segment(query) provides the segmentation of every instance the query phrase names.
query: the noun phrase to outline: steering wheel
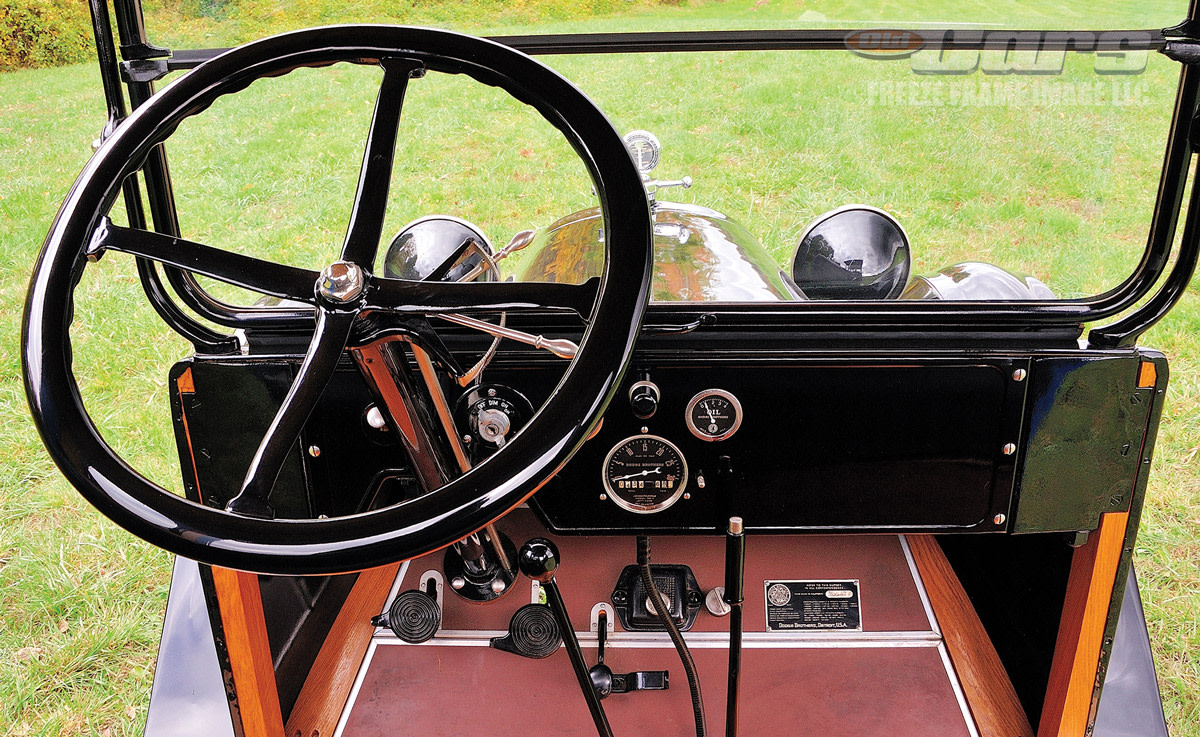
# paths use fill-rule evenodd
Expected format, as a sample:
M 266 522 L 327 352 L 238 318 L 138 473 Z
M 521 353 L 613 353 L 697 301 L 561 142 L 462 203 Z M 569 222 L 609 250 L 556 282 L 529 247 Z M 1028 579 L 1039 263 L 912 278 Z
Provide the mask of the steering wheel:
M 598 422 L 628 365 L 649 295 L 652 235 L 649 208 L 639 175 L 618 133 L 591 100 L 556 72 L 525 55 L 497 43 L 441 30 L 356 25 L 308 29 L 240 46 L 197 67 L 136 110 L 98 150 L 73 185 L 48 234 L 31 280 L 24 318 L 23 357 L 27 398 L 43 441 L 64 475 L 102 514 L 147 541 L 181 555 L 212 564 L 273 574 L 320 574 L 358 570 L 420 555 L 451 543 L 487 525 L 527 499 L 566 462 Z M 300 369 L 251 464 L 241 494 L 224 511 L 183 499 L 141 476 L 107 444 L 85 410 L 73 371 L 70 333 L 74 289 L 89 261 L 108 251 L 123 252 L 270 295 L 308 303 L 314 310 L 315 331 Z M 357 320 L 370 312 L 431 313 L 542 308 L 572 309 L 590 319 L 576 357 L 544 405 L 498 453 L 438 490 L 386 508 L 333 519 L 271 519 L 262 507 L 286 456 L 333 373 Z M 534 108 L 563 134 L 590 171 L 604 216 L 606 260 L 602 276 L 580 285 L 427 282 L 385 278 L 371 273 L 380 240 L 402 104 L 408 81 L 427 70 L 463 74 L 501 89 Z M 173 237 L 114 225 L 107 217 L 122 184 L 184 119 L 259 79 L 339 62 L 380 65 L 384 71 L 341 258 L 318 272 L 273 263 Z

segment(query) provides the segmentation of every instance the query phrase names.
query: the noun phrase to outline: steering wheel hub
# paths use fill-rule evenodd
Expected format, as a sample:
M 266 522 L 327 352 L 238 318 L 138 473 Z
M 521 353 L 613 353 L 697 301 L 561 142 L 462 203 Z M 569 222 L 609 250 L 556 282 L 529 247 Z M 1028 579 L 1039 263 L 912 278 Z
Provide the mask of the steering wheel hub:
M 347 261 L 339 260 L 328 265 L 321 272 L 316 287 L 316 292 L 319 297 L 331 303 L 338 305 L 344 305 L 353 302 L 362 294 L 366 281 L 365 271 L 357 264 Z

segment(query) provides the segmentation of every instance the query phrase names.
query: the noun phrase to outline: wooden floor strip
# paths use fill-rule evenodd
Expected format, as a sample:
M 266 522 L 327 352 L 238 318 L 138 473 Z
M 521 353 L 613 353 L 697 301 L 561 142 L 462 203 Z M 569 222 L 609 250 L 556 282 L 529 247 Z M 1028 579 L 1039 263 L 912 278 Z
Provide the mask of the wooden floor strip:
M 212 574 L 236 692 L 244 737 L 282 737 L 284 733 L 278 693 L 257 575 L 214 566 Z
M 1120 561 L 1128 520 L 1128 512 L 1102 514 L 1099 529 L 1091 534 L 1087 543 L 1074 552 L 1047 691 L 1038 733 L 1039 737 L 1084 737 L 1089 719 L 1100 655 L 1116 573 Z
M 390 564 L 360 573 L 316 658 L 289 717 L 286 727 L 286 737 L 330 737 L 334 732 L 375 629 L 370 623 L 371 617 L 380 613 L 400 564 Z
M 1033 737 L 1033 729 L 998 654 L 967 595 L 934 536 L 930 535 L 908 535 L 907 541 L 919 571 L 949 654 L 981 737 Z

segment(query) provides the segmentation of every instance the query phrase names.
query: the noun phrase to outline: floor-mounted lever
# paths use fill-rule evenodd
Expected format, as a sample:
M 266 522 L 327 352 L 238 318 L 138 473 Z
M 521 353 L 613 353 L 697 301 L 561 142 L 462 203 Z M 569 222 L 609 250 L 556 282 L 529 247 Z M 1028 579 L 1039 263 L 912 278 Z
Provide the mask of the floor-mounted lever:
M 600 737 L 612 737 L 613 733 L 597 693 L 593 686 L 583 654 L 555 579 L 555 572 L 559 566 L 558 550 L 552 542 L 543 538 L 534 538 L 523 545 L 518 554 L 518 566 L 523 574 L 539 582 L 546 594 L 547 603 L 557 622 L 569 658 Z

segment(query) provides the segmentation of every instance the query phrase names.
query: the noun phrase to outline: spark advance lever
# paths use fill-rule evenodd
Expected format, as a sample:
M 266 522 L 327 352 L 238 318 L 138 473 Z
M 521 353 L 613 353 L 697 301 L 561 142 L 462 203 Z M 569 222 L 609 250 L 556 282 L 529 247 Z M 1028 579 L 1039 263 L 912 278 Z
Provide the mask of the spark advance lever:
M 609 666 L 604 663 L 608 620 L 606 611 L 601 610 L 598 615 L 598 663 L 589 669 L 589 675 L 593 686 L 599 697 L 603 699 L 614 693 L 624 693 L 642 690 L 667 690 L 669 686 L 669 671 L 640 671 L 623 674 L 614 674 Z

